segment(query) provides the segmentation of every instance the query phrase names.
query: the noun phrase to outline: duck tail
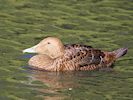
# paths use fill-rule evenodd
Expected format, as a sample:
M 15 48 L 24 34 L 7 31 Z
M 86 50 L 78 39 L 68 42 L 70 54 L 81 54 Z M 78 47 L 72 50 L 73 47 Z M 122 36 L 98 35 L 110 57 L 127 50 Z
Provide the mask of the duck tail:
M 116 60 L 117 59 L 123 56 L 127 53 L 128 49 L 129 48 L 119 48 L 121 49 L 114 50 L 113 52 L 115 55 Z

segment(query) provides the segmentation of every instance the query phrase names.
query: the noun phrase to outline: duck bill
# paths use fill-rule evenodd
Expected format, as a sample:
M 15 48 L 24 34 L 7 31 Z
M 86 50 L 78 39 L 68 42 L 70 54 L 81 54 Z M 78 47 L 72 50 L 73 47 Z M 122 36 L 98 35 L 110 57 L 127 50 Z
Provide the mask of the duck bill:
M 28 49 L 23 50 L 23 53 L 37 53 L 36 50 L 37 45 L 34 46 L 30 48 L 26 48 Z

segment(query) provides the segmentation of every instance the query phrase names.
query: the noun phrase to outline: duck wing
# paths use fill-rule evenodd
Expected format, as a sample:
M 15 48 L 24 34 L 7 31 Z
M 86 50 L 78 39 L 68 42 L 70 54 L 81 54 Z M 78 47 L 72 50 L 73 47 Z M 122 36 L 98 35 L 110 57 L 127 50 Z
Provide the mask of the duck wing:
M 83 45 L 73 44 L 71 45 L 65 45 L 65 54 L 61 59 L 63 60 L 61 60 L 64 65 L 62 66 L 65 66 L 65 70 L 67 70 L 67 66 L 68 68 L 69 66 L 68 70 L 70 69 L 74 69 L 75 67 L 75 70 L 81 70 L 79 69 L 86 66 L 88 69 L 88 71 L 90 67 L 90 69 L 92 68 L 91 65 L 95 65 L 97 69 L 99 66 L 97 66 L 101 63 L 104 56 L 104 52 L 100 51 L 102 50 L 95 49 L 90 46 Z M 70 68 L 71 65 L 72 68 Z M 65 65 L 64 63 L 65 61 Z
M 89 49 L 93 47 L 91 46 L 90 46 L 79 44 L 68 44 L 64 45 L 65 49 Z

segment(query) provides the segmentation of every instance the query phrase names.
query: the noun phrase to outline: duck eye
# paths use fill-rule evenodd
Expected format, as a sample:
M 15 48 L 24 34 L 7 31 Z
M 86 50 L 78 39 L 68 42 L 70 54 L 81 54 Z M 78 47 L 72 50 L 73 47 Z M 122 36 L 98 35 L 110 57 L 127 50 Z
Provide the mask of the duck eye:
M 50 44 L 50 42 L 46 43 L 49 44 Z

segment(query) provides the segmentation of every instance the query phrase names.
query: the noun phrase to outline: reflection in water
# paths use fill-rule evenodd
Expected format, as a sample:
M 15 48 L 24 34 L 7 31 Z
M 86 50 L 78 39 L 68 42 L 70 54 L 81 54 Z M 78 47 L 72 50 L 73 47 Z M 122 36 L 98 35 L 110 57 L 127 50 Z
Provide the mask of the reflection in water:
M 32 80 L 38 80 L 42 82 L 48 86 L 50 88 L 40 89 L 38 90 L 44 93 L 56 94 L 53 96 L 45 96 L 45 99 L 48 100 L 61 100 L 68 97 L 64 96 L 66 95 L 62 95 L 59 93 L 57 92 L 61 90 L 61 89 L 65 89 L 71 91 L 72 89 L 77 87 L 79 85 L 77 84 L 76 83 L 76 73 L 72 72 L 59 73 L 53 72 L 47 72 L 32 70 L 31 75 L 30 73 Z
M 67 95 L 67 96 L 59 92 L 60 91 L 65 91 L 69 93 L 70 93 L 77 88 L 82 87 L 82 83 L 83 83 L 85 87 L 85 82 L 83 80 L 88 78 L 96 80 L 95 79 L 95 78 L 101 76 L 93 73 L 96 73 L 94 72 L 64 72 L 60 73 L 54 72 L 46 72 L 34 70 L 29 70 L 31 71 L 30 76 L 32 81 L 37 80 L 42 82 L 48 86 L 50 88 L 43 88 L 38 90 L 46 94 L 48 93 L 51 94 L 56 94 L 53 96 L 45 96 L 45 99 L 51 100 L 55 99 L 53 100 L 62 100 L 62 99 L 70 97 L 72 95 Z M 95 81 L 93 84 L 93 80 L 91 83 L 90 81 L 88 85 L 95 85 Z
M 55 94 L 54 96 L 45 96 L 45 99 L 52 100 L 61 100 L 65 98 L 82 99 L 88 99 L 95 100 L 99 98 L 101 99 L 99 100 L 108 99 L 116 99 L 121 100 L 122 97 L 117 97 L 114 95 L 127 96 L 129 97 L 127 98 L 132 98 L 128 93 L 132 91 L 131 89 L 132 83 L 131 84 L 133 78 L 133 76 L 132 78 L 133 73 L 119 72 L 114 71 L 112 72 L 90 72 L 66 72 L 62 73 L 50 72 L 45 72 L 33 70 L 29 70 L 31 71 L 30 76 L 33 81 L 36 80 L 38 80 L 42 82 L 48 86 L 50 88 L 40 89 L 38 90 L 44 93 Z M 124 85 L 127 84 L 128 82 L 128 85 Z
M 78 86 L 76 84 L 75 86 L 76 77 L 75 79 L 76 75 L 74 72 L 57 73 L 55 72 L 46 72 L 40 71 L 32 70 L 32 75 L 31 73 L 32 78 L 40 81 L 48 85 L 49 87 L 54 88 L 67 88 L 71 87 L 70 88 Z
M 38 80 L 46 84 L 48 84 L 46 85 L 53 89 L 59 89 L 64 88 L 69 89 L 78 87 L 80 84 L 78 82 L 83 79 L 87 79 L 88 78 L 96 80 L 94 79 L 100 77 L 105 74 L 98 74 L 94 73 L 97 71 L 89 72 L 85 71 L 73 72 L 51 72 L 45 71 L 31 70 L 31 75 L 30 73 L 32 80 Z M 115 73 L 114 71 L 113 73 Z

